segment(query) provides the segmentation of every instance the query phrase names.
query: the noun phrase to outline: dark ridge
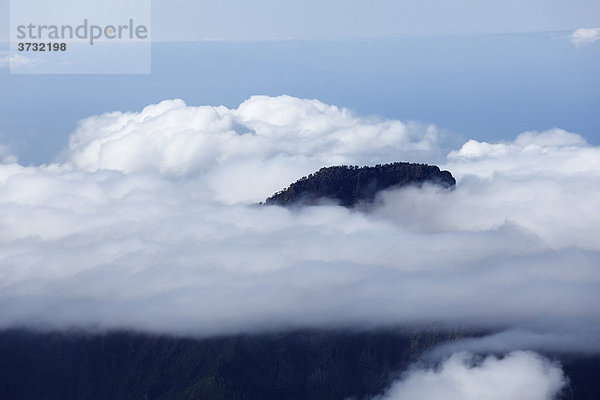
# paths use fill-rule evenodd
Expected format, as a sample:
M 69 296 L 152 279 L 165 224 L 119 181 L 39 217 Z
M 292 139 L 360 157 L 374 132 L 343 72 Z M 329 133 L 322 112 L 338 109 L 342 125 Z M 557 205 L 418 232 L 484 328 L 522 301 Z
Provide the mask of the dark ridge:
M 151 400 L 319 400 L 370 399 L 383 392 L 425 352 L 433 347 L 472 334 L 389 330 L 359 332 L 332 330 L 309 330 L 251 335 L 237 335 L 198 339 L 125 332 L 97 333 L 50 332 L 44 333 L 13 329 L 0 332 L 0 400 L 84 400 L 88 399 Z M 570 356 L 562 354 L 544 354 L 551 359 L 559 361 L 570 383 L 559 400 L 600 400 L 600 356 Z
M 432 332 L 406 332 L 395 330 L 356 332 L 337 330 L 308 330 L 250 335 L 236 335 L 199 339 L 153 335 L 129 332 L 115 332 L 100 334 L 61 332 L 42 333 L 23 330 L 0 331 L 0 399 L 5 400 L 77 400 L 81 399 L 160 400 L 192 400 L 196 399 L 227 400 L 278 400 L 367 399 L 384 391 L 402 370 L 433 346 L 453 340 L 460 334 Z
M 425 183 L 430 183 L 438 185 L 444 188 L 453 188 L 457 182 L 449 171 L 440 171 L 439 167 L 431 165 L 398 162 L 390 164 L 360 167 L 356 166 L 337 166 L 322 168 L 318 172 L 302 178 L 285 189 L 266 199 L 266 204 L 286 206 L 294 204 L 303 204 L 312 205 L 317 204 L 324 199 L 333 201 L 342 206 L 351 207 L 361 202 L 372 202 L 376 195 L 382 190 L 410 185 L 421 185 Z

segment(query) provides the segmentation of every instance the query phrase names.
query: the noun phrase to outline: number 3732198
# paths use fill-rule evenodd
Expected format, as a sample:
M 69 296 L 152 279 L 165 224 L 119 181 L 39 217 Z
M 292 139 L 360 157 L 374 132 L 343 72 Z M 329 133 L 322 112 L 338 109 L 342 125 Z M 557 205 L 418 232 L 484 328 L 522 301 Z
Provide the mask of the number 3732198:
M 50 42 L 46 43 L 28 42 L 20 42 L 17 47 L 18 51 L 60 51 L 66 51 L 67 47 L 67 43 L 54 43 Z

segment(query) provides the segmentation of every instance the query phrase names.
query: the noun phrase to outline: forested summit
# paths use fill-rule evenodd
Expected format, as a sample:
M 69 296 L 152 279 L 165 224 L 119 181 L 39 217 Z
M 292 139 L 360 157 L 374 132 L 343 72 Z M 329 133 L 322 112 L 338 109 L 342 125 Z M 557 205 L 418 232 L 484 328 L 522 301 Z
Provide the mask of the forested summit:
M 273 204 L 285 206 L 293 204 L 316 204 L 323 199 L 331 200 L 345 207 L 351 207 L 360 202 L 371 202 L 380 191 L 410 185 L 421 185 L 425 183 L 437 184 L 445 188 L 453 188 L 457 182 L 449 171 L 441 171 L 438 166 L 431 165 L 400 162 L 395 163 L 364 167 L 352 166 L 335 166 L 322 168 L 315 173 L 302 178 L 283 190 L 266 199 L 266 204 Z

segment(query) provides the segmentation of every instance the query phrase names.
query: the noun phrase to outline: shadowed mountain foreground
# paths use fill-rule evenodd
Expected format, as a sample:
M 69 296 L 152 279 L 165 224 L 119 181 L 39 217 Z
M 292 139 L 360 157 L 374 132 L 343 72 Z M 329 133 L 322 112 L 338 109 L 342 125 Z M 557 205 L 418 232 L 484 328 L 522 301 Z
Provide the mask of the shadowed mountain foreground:
M 383 391 L 392 382 L 395 373 L 405 368 L 428 348 L 453 339 L 456 335 L 433 333 L 406 333 L 391 331 L 357 333 L 338 331 L 301 331 L 256 335 L 227 336 L 204 339 L 181 338 L 125 332 L 101 334 L 73 333 L 38 333 L 21 330 L 0 331 L 0 391 L 2 399 L 149 399 L 279 399 L 340 399 L 369 397 Z
M 361 202 L 372 202 L 379 191 L 411 185 L 421 185 L 426 183 L 435 184 L 445 188 L 453 188 L 456 182 L 451 173 L 447 171 L 441 171 L 438 166 L 397 162 L 390 164 L 360 167 L 356 166 L 338 166 L 322 168 L 318 172 L 302 178 L 285 189 L 266 199 L 266 205 L 274 204 L 284 206 L 295 204 L 302 204 L 313 205 L 323 200 L 331 200 L 345 207 L 351 207 Z
M 312 330 L 254 335 L 242 335 L 195 339 L 122 332 L 99 334 L 77 333 L 39 333 L 22 330 L 0 331 L 0 398 L 8 400 L 134 399 L 163 400 L 193 399 L 254 400 L 369 399 L 386 391 L 392 382 L 427 350 L 457 338 L 461 334 L 405 332 L 393 330 L 362 332 Z M 570 383 L 559 399 L 591 400 L 600 398 L 596 379 L 600 370 L 600 356 L 571 358 L 563 355 L 559 359 Z

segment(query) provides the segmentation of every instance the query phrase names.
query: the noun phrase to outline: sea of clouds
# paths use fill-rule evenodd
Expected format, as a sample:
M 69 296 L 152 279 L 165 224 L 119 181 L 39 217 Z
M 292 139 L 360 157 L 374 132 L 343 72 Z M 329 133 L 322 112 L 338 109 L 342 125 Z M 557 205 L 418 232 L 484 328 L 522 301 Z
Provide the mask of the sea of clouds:
M 432 380 L 460 391 L 516 365 L 528 371 L 540 391 L 526 397 L 489 396 L 476 391 L 445 398 L 551 398 L 566 382 L 559 367 L 529 351 L 600 353 L 600 211 L 600 148 L 588 144 L 581 136 L 558 129 L 521 133 L 512 141 L 489 143 L 470 140 L 448 153 L 444 134 L 437 126 L 358 116 L 346 109 L 303 98 L 254 96 L 235 109 L 208 106 L 192 107 L 179 100 L 164 101 L 137 112 L 114 112 L 83 119 L 71 135 L 68 146 L 55 162 L 37 166 L 23 166 L 2 146 L 0 153 L 0 328 L 20 326 L 48 329 L 78 327 L 101 330 L 119 328 L 199 336 L 302 327 L 342 327 L 429 326 L 494 331 L 494 335 L 459 341 L 435 350 L 435 354 L 446 362 L 436 369 L 418 367 L 391 388 L 385 399 L 413 398 L 412 389 Z M 333 205 L 289 209 L 255 204 L 299 178 L 331 164 L 370 165 L 394 161 L 433 162 L 457 177 L 456 191 L 429 186 L 384 192 L 371 210 L 351 210 Z M 475 361 L 473 354 L 489 351 L 499 352 L 507 356 Z M 517 394 L 520 382 L 501 388 Z

